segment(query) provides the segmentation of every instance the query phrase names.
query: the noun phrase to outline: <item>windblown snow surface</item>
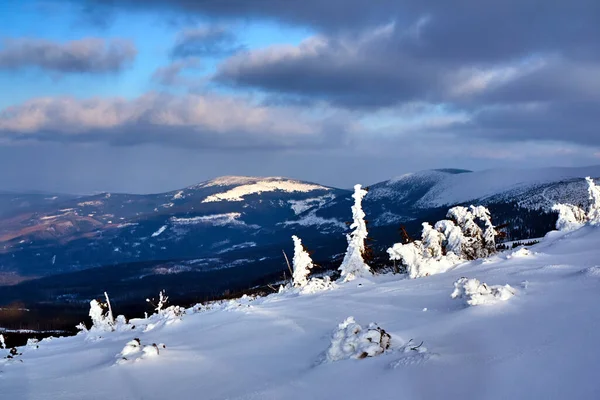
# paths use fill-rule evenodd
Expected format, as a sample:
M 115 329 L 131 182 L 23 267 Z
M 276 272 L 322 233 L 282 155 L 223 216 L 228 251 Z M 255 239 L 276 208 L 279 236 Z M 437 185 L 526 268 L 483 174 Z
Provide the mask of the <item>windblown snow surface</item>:
M 587 176 L 600 176 L 600 166 L 591 167 L 565 168 L 558 167 L 531 169 L 499 169 L 451 175 L 434 186 L 420 201 L 421 205 L 437 206 L 460 203 L 476 199 L 483 199 L 495 195 L 513 192 L 519 193 L 548 183 L 575 178 L 583 178 Z
M 97 335 L 82 333 L 78 336 L 40 341 L 39 348 L 23 347 L 17 361 L 0 361 L 0 392 L 3 399 L 395 399 L 600 399 L 600 346 L 598 339 L 600 328 L 600 228 L 587 226 L 571 233 L 551 232 L 539 245 L 503 252 L 489 259 L 463 264 L 443 274 L 411 280 L 402 275 L 382 275 L 341 284 L 331 290 L 308 295 L 281 293 L 252 301 L 244 300 L 200 312 L 190 310 L 179 320 L 149 324 L 149 320 L 132 320 L 137 328 Z M 382 354 L 362 359 L 353 358 L 324 362 L 334 331 L 350 316 L 364 328 L 372 321 L 392 336 L 392 347 Z M 469 306 L 463 301 L 451 298 L 455 282 L 462 276 L 492 285 L 510 285 L 516 295 L 493 304 Z M 124 346 L 135 338 L 150 351 L 139 352 L 127 362 L 118 362 Z M 419 351 L 405 350 L 423 342 Z

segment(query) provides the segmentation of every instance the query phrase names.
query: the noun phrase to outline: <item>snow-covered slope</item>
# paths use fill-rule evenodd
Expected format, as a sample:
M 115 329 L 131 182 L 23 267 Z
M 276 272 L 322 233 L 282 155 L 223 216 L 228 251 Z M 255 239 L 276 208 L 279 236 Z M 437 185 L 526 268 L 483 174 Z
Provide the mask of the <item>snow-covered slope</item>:
M 336 289 L 311 295 L 280 294 L 252 301 L 247 299 L 222 305 L 212 310 L 189 309 L 181 319 L 168 317 L 131 321 L 135 326 L 120 331 L 41 341 L 38 347 L 19 348 L 22 355 L 0 362 L 0 386 L 3 398 L 16 399 L 271 399 L 592 399 L 600 398 L 600 384 L 596 376 L 600 366 L 600 347 L 597 341 L 600 306 L 599 227 L 586 227 L 568 234 L 553 232 L 538 245 L 499 254 L 490 259 L 464 264 L 444 274 L 412 280 L 399 275 L 386 275 L 339 285 Z M 334 330 L 350 316 L 363 326 L 374 321 L 393 337 L 391 349 L 377 357 L 323 362 Z M 450 297 L 456 280 L 463 276 L 493 285 L 508 284 L 515 288 L 516 296 L 497 304 L 468 307 L 461 301 Z M 121 354 L 125 345 L 135 338 L 151 348 L 146 352 L 131 352 L 136 345 L 129 345 L 125 362 Z M 157 356 L 152 343 L 159 344 Z
M 534 169 L 500 169 L 450 175 L 436 183 L 421 199 L 417 204 L 421 207 L 432 207 L 456 204 L 479 199 L 488 199 L 501 196 L 506 197 L 516 197 L 553 183 L 568 182 L 574 179 L 589 176 L 600 177 L 600 165 L 591 167 L 565 168 L 558 167 Z

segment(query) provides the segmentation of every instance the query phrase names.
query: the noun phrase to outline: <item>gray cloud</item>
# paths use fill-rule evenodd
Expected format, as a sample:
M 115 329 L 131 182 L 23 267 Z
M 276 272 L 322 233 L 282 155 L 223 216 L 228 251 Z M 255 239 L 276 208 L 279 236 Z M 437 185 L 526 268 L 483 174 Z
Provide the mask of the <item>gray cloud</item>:
M 221 18 L 245 19 L 252 18 L 264 18 L 296 24 L 324 27 L 350 27 L 367 23 L 377 23 L 382 20 L 389 20 L 390 16 L 398 15 L 402 8 L 397 0 L 332 0 L 328 1 L 314 0 L 308 0 L 300 2 L 292 1 L 270 0 L 249 1 L 245 0 L 211 1 L 177 0 L 121 0 L 107 4 L 106 0 L 84 0 L 85 11 L 94 10 L 100 15 L 110 15 L 111 9 L 120 8 L 132 8 L 141 10 L 154 9 L 165 13 L 192 14 Z M 82 1 L 73 1 L 80 5 Z
M 316 36 L 306 40 L 297 46 L 283 45 L 236 54 L 221 64 L 214 78 L 215 81 L 239 87 L 250 87 L 262 89 L 281 94 L 291 94 L 330 101 L 336 104 L 349 107 L 379 107 L 419 99 L 424 100 L 435 93 L 444 83 L 445 72 L 433 63 L 421 62 L 408 54 L 390 51 L 395 45 L 398 33 L 395 25 L 391 24 L 357 35 L 336 37 Z
M 29 67 L 35 67 L 50 71 L 62 73 L 108 73 L 117 72 L 132 63 L 136 56 L 137 50 L 131 41 L 119 39 L 109 40 L 97 38 L 88 38 L 60 43 L 42 39 L 21 38 L 5 40 L 0 50 L 0 69 L 19 69 Z
M 181 96 L 153 93 L 149 93 L 133 100 L 115 98 L 110 99 L 38 98 L 0 111 L 0 138 L 13 141 L 102 142 L 118 145 L 135 145 L 145 143 L 158 143 L 171 146 L 222 149 L 281 148 L 308 148 L 334 144 L 341 145 L 346 131 L 352 127 L 336 118 L 314 118 L 303 115 L 302 111 L 291 107 L 269 107 L 258 105 L 247 99 L 206 94 L 190 94 Z
M 234 34 L 227 28 L 220 26 L 204 26 L 197 28 L 190 28 L 182 30 L 178 35 L 174 46 L 171 52 L 172 57 L 177 58 L 184 58 L 192 56 L 208 57 L 229 55 L 245 48 L 238 43 Z
M 600 124 L 600 101 L 591 102 L 587 101 L 557 101 L 551 102 L 496 106 L 488 107 L 478 111 L 469 122 L 462 125 L 452 127 L 463 136 L 471 137 L 476 136 L 497 141 L 551 141 L 575 143 L 588 146 L 600 147 L 600 136 L 597 131 Z
M 249 1 L 245 0 L 212 1 L 168 0 L 123 0 L 113 3 L 114 7 L 129 7 L 141 9 L 154 8 L 182 13 L 229 18 L 270 18 L 288 23 L 314 26 L 322 31 L 349 30 L 394 21 L 403 27 L 427 16 L 432 25 L 424 34 L 422 40 L 413 51 L 430 57 L 486 59 L 498 59 L 521 55 L 533 48 L 545 51 L 569 49 L 570 53 L 587 57 L 591 48 L 597 51 L 599 45 L 595 39 L 600 33 L 599 19 L 600 5 L 596 0 L 576 0 L 568 2 L 551 2 L 540 0 L 516 0 L 496 1 L 460 0 L 452 2 L 438 1 L 432 2 L 417 0 L 306 0 L 301 2 L 274 0 Z M 106 13 L 104 0 L 87 0 L 86 4 L 100 5 L 101 12 Z

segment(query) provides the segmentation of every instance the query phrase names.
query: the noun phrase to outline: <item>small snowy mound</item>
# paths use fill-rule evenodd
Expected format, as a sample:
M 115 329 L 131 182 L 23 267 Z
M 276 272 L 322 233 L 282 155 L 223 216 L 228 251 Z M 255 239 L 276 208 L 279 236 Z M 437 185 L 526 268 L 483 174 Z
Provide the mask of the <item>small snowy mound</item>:
M 515 258 L 521 258 L 530 256 L 536 253 L 532 253 L 528 248 L 522 247 L 517 250 L 512 253 L 513 254 L 509 254 L 505 257 L 508 259 Z
M 430 359 L 432 355 L 424 345 L 423 347 L 423 342 L 417 345 L 411 340 L 399 349 L 399 353 L 402 354 L 400 358 L 390 364 L 390 368 L 399 368 L 405 366 L 420 364 Z
M 161 350 L 167 348 L 163 343 L 158 344 L 154 343 L 150 345 L 142 346 L 140 339 L 136 338 L 126 343 L 126 344 L 122 350 L 117 356 L 118 359 L 116 363 L 119 364 L 123 364 L 135 362 L 148 358 L 155 357 L 159 355 Z
M 469 279 L 464 277 L 457 280 L 454 284 L 455 289 L 450 296 L 454 299 L 458 298 L 464 300 L 468 305 L 472 306 L 486 304 L 493 304 L 501 301 L 505 301 L 515 295 L 515 290 L 509 285 L 498 285 L 490 286 L 475 279 Z
M 360 359 L 379 355 L 383 353 L 390 347 L 391 337 L 387 332 L 372 322 L 365 331 L 360 325 L 356 323 L 353 317 L 348 317 L 343 323 L 339 324 L 338 329 L 334 332 L 330 346 L 326 353 L 326 361 L 332 362 L 351 358 Z

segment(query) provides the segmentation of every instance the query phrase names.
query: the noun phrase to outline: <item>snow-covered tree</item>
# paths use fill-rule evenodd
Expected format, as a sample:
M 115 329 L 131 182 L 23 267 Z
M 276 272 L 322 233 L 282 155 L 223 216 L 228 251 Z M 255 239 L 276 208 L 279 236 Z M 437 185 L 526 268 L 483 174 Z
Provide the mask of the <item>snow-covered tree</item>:
M 391 260 L 399 260 L 405 266 L 410 277 L 414 278 L 426 276 L 444 272 L 453 266 L 463 261 L 489 256 L 495 252 L 495 237 L 497 233 L 492 223 L 489 210 L 481 206 L 472 206 L 468 208 L 460 206 L 449 209 L 447 216 L 453 220 L 438 221 L 433 228 L 429 223 L 423 223 L 422 239 L 407 244 L 397 243 L 387 250 Z
M 577 229 L 587 223 L 594 225 L 600 224 L 600 187 L 597 186 L 592 178 L 586 177 L 586 181 L 588 185 L 589 204 L 587 212 L 581 208 L 571 204 L 555 204 L 551 209 L 558 212 L 558 219 L 555 227 L 559 230 L 568 231 Z
M 558 218 L 556 224 L 556 229 L 563 231 L 569 231 L 577 229 L 587 222 L 587 216 L 585 211 L 579 207 L 569 204 L 555 204 L 551 209 L 558 212 Z
M 307 285 L 308 281 L 308 276 L 310 271 L 313 267 L 313 262 L 310 256 L 302 244 L 301 239 L 294 235 L 292 237 L 294 244 L 293 269 L 293 285 L 296 287 L 303 287 Z
M 588 211 L 588 219 L 590 223 L 595 225 L 600 223 L 600 187 L 596 186 L 594 180 L 590 177 L 585 177 L 588 184 L 588 189 L 590 204 Z
M 483 226 L 482 232 L 482 236 L 483 246 L 482 245 L 483 253 L 479 257 L 486 257 L 496 252 L 496 247 L 495 238 L 498 234 L 491 220 L 491 216 L 490 212 L 486 207 L 482 206 L 475 206 L 471 205 L 470 208 L 471 213 L 477 218 L 479 223 Z
M 455 255 L 460 257 L 463 253 L 463 245 L 466 239 L 460 227 L 456 225 L 453 221 L 449 220 L 440 220 L 435 225 L 435 229 L 442 233 L 444 236 L 443 246 L 446 252 L 446 254 L 451 253 Z
M 443 246 L 445 239 L 444 234 L 433 228 L 429 223 L 426 222 L 422 224 L 423 228 L 422 233 L 422 244 L 425 258 L 430 258 L 438 260 L 444 255 Z
M 496 251 L 495 237 L 497 234 L 491 221 L 490 213 L 488 209 L 482 206 L 475 206 L 471 205 L 469 208 L 460 206 L 453 207 L 448 212 L 447 217 L 453 220 L 461 229 L 464 239 L 461 246 L 462 254 L 459 255 L 469 260 L 487 257 Z
M 6 345 L 4 336 L 1 333 L 0 335 L 0 349 L 6 349 Z
M 348 245 L 343 261 L 339 269 L 341 272 L 341 279 L 345 282 L 350 281 L 358 277 L 362 277 L 371 275 L 370 267 L 365 262 L 363 257 L 365 250 L 365 241 L 368 235 L 365 219 L 365 214 L 362 208 L 362 200 L 367 194 L 366 190 L 362 189 L 361 185 L 355 185 L 353 197 L 354 199 L 354 205 L 352 206 L 353 222 L 350 227 L 353 231 L 347 235 Z

